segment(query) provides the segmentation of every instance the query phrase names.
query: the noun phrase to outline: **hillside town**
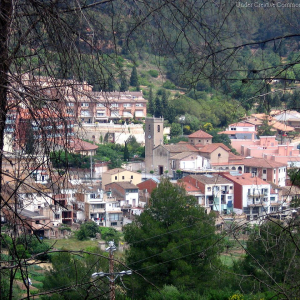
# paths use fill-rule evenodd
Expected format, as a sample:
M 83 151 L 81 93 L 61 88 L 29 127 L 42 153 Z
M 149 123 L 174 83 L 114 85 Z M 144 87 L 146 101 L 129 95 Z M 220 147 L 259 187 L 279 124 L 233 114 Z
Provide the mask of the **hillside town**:
M 288 173 L 289 169 L 299 165 L 300 153 L 294 141 L 286 136 L 288 131 L 298 132 L 300 117 L 294 111 L 286 112 L 284 118 L 276 111 L 272 117 L 261 114 L 254 114 L 228 126 L 227 130 L 219 133 L 228 135 L 236 155 L 224 143 L 213 143 L 211 135 L 200 129 L 187 136 L 188 140 L 173 144 L 165 144 L 164 134 L 169 131 L 164 126 L 164 118 L 147 117 L 147 103 L 142 92 L 93 92 L 90 86 L 76 82 L 76 94 L 72 88 L 73 82 L 65 83 L 53 94 L 49 78 L 40 77 L 32 82 L 33 87 L 38 84 L 43 86 L 43 93 L 58 98 L 57 109 L 51 111 L 44 107 L 38 108 L 38 117 L 33 120 L 25 107 L 14 107 L 7 115 L 5 131 L 5 143 L 6 159 L 3 163 L 7 179 L 4 189 L 8 196 L 13 188 L 9 179 L 18 167 L 18 174 L 22 174 L 23 183 L 14 199 L 7 200 L 15 203 L 19 215 L 28 223 L 28 231 L 51 239 L 63 237 L 65 233 L 59 229 L 61 225 L 76 226 L 90 220 L 94 221 L 98 226 L 112 227 L 120 230 L 142 213 L 145 207 L 151 205 L 149 201 L 152 192 L 163 177 L 169 178 L 173 184 L 182 185 L 188 194 L 196 197 L 199 206 L 202 206 L 207 214 L 213 211 L 218 215 L 217 222 L 222 224 L 227 220 L 240 219 L 255 222 L 271 215 L 280 219 L 290 218 L 295 210 L 289 207 L 292 200 L 300 195 L 300 189 L 290 183 Z M 145 125 L 135 128 L 137 137 L 145 147 L 145 160 L 132 161 L 124 163 L 122 168 L 108 169 L 108 163 L 94 163 L 86 175 L 70 170 L 62 175 L 54 167 L 49 168 L 48 153 L 41 152 L 33 161 L 40 155 L 40 163 L 38 167 L 31 164 L 26 155 L 26 147 L 29 138 L 36 143 L 33 147 L 39 147 L 41 139 L 51 140 L 52 150 L 62 149 L 66 143 L 68 151 L 92 158 L 98 147 L 95 142 L 102 135 L 110 133 L 111 139 L 107 142 L 122 143 L 130 134 L 130 130 L 125 126 L 134 128 L 135 124 L 129 124 L 134 116 Z M 274 130 L 274 136 L 261 136 L 257 138 L 256 134 L 266 118 Z M 10 222 L 12 211 L 4 211 L 3 220 Z M 90 142 L 79 138 L 83 131 Z M 114 124 L 114 120 L 123 120 L 123 125 Z M 119 134 L 120 139 L 116 139 L 119 127 L 124 128 Z M 30 80 L 27 76 L 24 80 Z

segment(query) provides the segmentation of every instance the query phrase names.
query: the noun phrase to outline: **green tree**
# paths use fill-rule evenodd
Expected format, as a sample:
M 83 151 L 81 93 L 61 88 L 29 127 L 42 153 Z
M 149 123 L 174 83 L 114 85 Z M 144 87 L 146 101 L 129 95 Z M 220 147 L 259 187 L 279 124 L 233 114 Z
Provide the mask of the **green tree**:
M 125 73 L 123 71 L 120 76 L 120 92 L 124 92 L 128 91 L 129 87 L 128 81 Z
M 175 137 L 180 135 L 182 132 L 181 125 L 178 123 L 172 123 L 171 127 L 170 132 L 171 137 Z
M 154 116 L 157 118 L 161 117 L 163 114 L 163 109 L 161 100 L 159 96 L 157 95 L 155 99 L 155 112 Z
M 240 263 L 246 275 L 245 288 L 250 289 L 247 291 L 256 292 L 269 290 L 271 286 L 278 287 L 278 285 L 285 286 L 290 288 L 285 289 L 285 295 L 286 299 L 299 299 L 300 295 L 299 286 L 300 281 L 299 266 L 300 261 L 298 245 L 299 245 L 299 233 L 296 229 L 299 225 L 299 219 L 291 220 L 288 225 L 283 222 L 278 220 L 271 219 L 266 221 L 261 225 L 253 229 L 247 242 L 246 249 L 246 258 Z
M 276 135 L 276 131 L 274 131 L 272 130 L 272 126 L 269 125 L 268 120 L 269 119 L 265 119 L 264 121 L 263 119 L 263 122 L 261 126 L 259 126 L 257 133 L 258 136 L 272 136 Z
M 125 142 L 124 153 L 124 161 L 128 161 L 129 159 L 129 152 L 127 144 L 127 142 Z
M 50 296 L 43 296 L 43 299 L 58 299 L 62 300 L 73 299 L 73 300 L 90 299 L 96 297 L 103 296 L 107 291 L 107 284 L 102 282 L 101 280 L 96 280 L 91 284 L 91 274 L 100 270 L 104 272 L 108 272 L 108 260 L 104 257 L 108 255 L 102 252 L 98 249 L 91 248 L 89 252 L 99 254 L 102 256 L 95 256 L 91 254 L 85 254 L 80 257 L 71 254 L 67 252 L 63 252 L 53 255 L 51 260 L 52 264 L 52 268 L 45 273 L 45 278 L 43 281 L 43 288 L 45 291 L 50 290 L 58 290 L 58 293 L 52 292 Z
M 155 105 L 153 91 L 151 86 L 149 92 L 148 107 L 148 112 L 151 116 L 155 114 Z
M 85 240 L 89 238 L 94 238 L 96 237 L 96 233 L 99 233 L 99 227 L 96 223 L 92 221 L 87 221 L 89 222 L 83 223 L 80 227 L 80 229 L 76 232 L 76 236 L 78 240 Z
M 107 85 L 108 85 L 107 91 L 110 92 L 116 91 L 115 90 L 115 82 L 113 76 L 110 76 L 108 79 Z
M 137 70 L 135 66 L 134 66 L 131 73 L 130 80 L 130 85 L 135 87 L 139 86 L 138 77 Z
M 184 188 L 178 185 L 173 185 L 168 179 L 164 178 L 156 189 L 152 193 L 149 202 L 149 207 L 131 224 L 124 227 L 124 236 L 126 241 L 130 247 L 126 255 L 126 259 L 128 266 L 142 274 L 158 287 L 163 287 L 164 284 L 179 287 L 183 287 L 187 290 L 191 289 L 204 288 L 208 282 L 212 282 L 214 273 L 210 268 L 210 262 L 217 263 L 217 258 L 218 248 L 213 246 L 217 241 L 218 237 L 215 233 L 214 217 L 205 213 L 204 208 L 197 205 L 197 201 L 195 197 L 187 195 Z M 139 276 L 134 276 L 133 284 L 135 285 L 135 290 L 139 296 L 144 295 L 145 291 L 150 288 L 148 283 Z

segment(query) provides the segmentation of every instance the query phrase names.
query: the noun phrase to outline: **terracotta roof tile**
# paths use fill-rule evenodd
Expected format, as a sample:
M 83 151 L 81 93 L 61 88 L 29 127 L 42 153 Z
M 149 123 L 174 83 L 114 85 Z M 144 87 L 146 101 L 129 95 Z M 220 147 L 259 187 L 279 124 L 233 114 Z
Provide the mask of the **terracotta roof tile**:
M 223 176 L 229 180 L 239 184 L 242 185 L 270 185 L 270 184 L 258 177 L 252 177 L 252 174 L 248 173 L 246 173 L 236 176 L 226 173 L 220 175 Z
M 190 138 L 211 138 L 213 137 L 209 134 L 201 130 L 199 130 L 193 133 L 188 136 Z
M 264 159 L 266 158 L 256 158 L 252 157 L 254 158 L 244 158 L 243 163 L 246 166 L 260 167 L 267 168 L 273 168 L 286 167 L 287 165 L 287 164 L 275 161 Z

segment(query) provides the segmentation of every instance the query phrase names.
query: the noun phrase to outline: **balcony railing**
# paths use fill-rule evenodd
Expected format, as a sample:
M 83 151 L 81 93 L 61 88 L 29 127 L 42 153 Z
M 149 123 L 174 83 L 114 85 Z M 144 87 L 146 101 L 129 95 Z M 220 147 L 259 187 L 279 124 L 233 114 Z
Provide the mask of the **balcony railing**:
M 133 206 L 130 204 L 126 204 L 122 206 L 121 205 L 121 209 L 129 209 Z

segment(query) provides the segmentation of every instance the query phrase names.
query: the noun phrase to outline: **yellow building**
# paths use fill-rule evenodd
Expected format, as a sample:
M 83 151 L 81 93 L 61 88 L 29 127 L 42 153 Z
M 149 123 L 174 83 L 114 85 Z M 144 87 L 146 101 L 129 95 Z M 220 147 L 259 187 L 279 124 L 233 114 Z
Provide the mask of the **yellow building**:
M 115 168 L 103 173 L 102 178 L 102 187 L 104 190 L 105 185 L 110 183 L 117 182 L 130 182 L 135 185 L 136 185 L 142 181 L 141 178 L 142 178 L 141 173 L 139 173 L 120 168 Z

